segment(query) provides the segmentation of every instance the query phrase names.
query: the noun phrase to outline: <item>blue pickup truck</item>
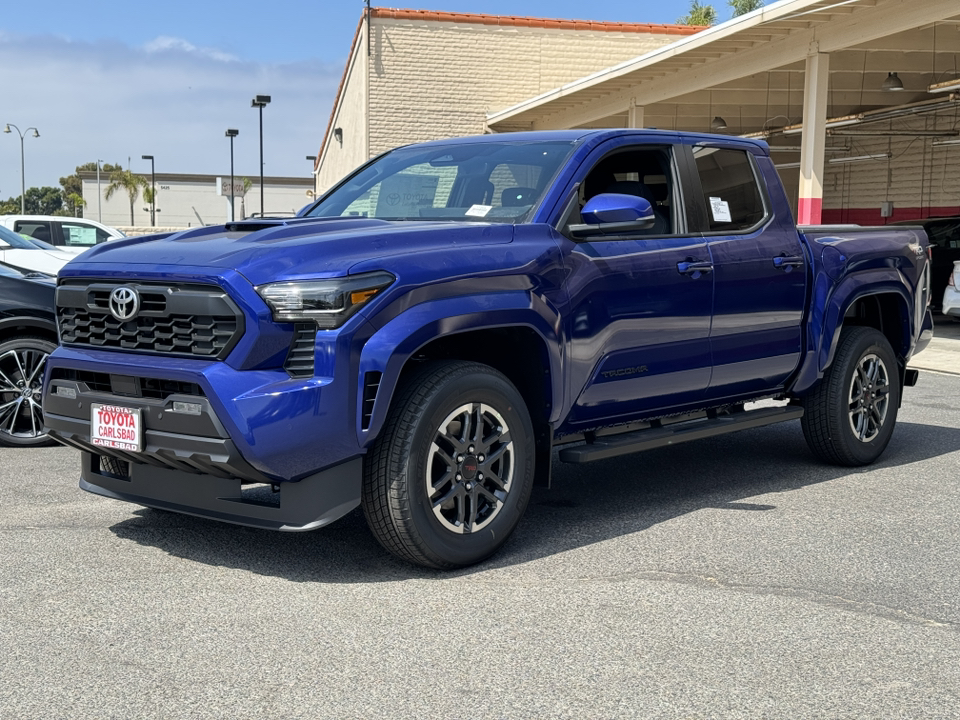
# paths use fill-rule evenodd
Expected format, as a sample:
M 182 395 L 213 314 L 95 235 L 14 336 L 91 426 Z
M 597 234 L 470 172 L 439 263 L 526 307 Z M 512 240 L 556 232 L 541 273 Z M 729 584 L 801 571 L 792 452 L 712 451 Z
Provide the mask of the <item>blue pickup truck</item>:
M 51 436 L 81 451 L 81 488 L 109 498 L 256 527 L 287 531 L 318 529 L 361 505 L 371 530 L 385 549 L 413 563 L 436 568 L 463 567 L 489 557 L 508 539 L 525 510 L 533 485 L 549 485 L 552 461 L 583 463 L 797 418 L 813 453 L 827 462 L 854 467 L 876 461 L 891 439 L 904 388 L 918 379 L 907 363 L 931 338 L 928 242 L 921 228 L 810 227 L 798 230 L 765 143 L 735 138 L 648 130 L 578 130 L 481 136 L 402 147 L 369 161 L 293 219 L 260 219 L 116 241 L 92 249 L 63 268 L 56 289 L 60 345 L 47 362 L 42 411 Z

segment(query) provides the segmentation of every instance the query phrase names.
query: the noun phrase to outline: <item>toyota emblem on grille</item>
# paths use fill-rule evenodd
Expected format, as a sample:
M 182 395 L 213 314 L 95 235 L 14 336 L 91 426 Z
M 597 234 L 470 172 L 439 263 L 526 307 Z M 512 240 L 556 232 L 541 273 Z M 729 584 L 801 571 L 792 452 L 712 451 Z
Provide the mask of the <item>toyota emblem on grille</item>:
M 134 318 L 137 314 L 140 308 L 140 299 L 139 295 L 135 289 L 125 286 L 114 288 L 109 297 L 109 308 L 112 315 L 118 320 L 122 322 L 128 321 Z

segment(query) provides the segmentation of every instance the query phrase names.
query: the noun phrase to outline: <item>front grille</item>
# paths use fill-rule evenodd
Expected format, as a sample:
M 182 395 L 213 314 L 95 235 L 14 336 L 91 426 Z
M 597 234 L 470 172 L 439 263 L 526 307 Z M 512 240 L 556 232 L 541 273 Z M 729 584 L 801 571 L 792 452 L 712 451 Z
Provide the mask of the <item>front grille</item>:
M 224 359 L 243 334 L 243 315 L 224 291 L 212 286 L 182 285 L 124 284 L 137 291 L 140 299 L 140 309 L 132 320 L 120 321 L 111 314 L 109 306 L 110 293 L 121 284 L 70 281 L 63 284 L 57 289 L 57 310 L 62 345 L 78 346 L 146 353 L 217 359 Z
M 106 393 L 123 396 L 163 400 L 172 395 L 184 395 L 202 397 L 206 396 L 200 386 L 194 383 L 166 379 L 142 378 L 104 373 L 63 368 L 55 368 L 51 375 L 51 380 L 66 380 L 85 384 L 90 391 Z

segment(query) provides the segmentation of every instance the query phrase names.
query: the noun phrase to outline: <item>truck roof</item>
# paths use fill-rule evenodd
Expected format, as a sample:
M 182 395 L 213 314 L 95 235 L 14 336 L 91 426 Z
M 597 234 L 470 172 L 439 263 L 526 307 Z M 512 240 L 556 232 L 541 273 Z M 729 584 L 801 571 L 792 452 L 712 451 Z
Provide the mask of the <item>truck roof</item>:
M 602 141 L 610 138 L 633 134 L 648 136 L 663 136 L 664 138 L 680 136 L 686 139 L 705 142 L 722 140 L 726 143 L 736 143 L 760 149 L 764 155 L 768 153 L 768 145 L 764 141 L 734 136 L 647 128 L 604 128 L 602 129 L 580 129 L 533 131 L 488 134 L 442 139 L 417 144 L 421 146 L 444 146 L 453 144 L 487 142 L 534 142 L 557 141 L 579 142 L 588 138 Z

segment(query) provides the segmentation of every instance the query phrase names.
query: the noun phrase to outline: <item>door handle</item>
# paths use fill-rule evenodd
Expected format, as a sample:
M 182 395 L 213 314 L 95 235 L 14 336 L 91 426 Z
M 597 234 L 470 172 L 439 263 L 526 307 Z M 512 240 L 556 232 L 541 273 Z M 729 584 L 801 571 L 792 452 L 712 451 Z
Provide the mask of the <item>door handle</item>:
M 774 258 L 773 259 L 773 263 L 776 268 L 782 269 L 788 272 L 794 267 L 800 267 L 804 265 L 804 258 L 801 256 L 779 256 Z
M 677 264 L 678 271 L 682 274 L 691 275 L 694 279 L 699 278 L 701 274 L 713 271 L 714 267 L 712 262 L 708 261 L 684 261 Z

